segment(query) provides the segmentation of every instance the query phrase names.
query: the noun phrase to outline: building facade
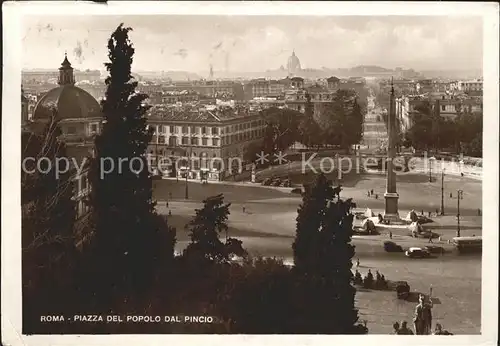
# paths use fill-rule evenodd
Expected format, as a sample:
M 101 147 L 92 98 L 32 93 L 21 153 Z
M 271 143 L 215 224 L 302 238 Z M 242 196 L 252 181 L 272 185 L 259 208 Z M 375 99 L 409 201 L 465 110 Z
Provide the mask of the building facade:
M 251 143 L 262 138 L 264 134 L 265 122 L 259 112 L 241 111 L 228 107 L 211 110 L 192 110 L 166 111 L 158 107 L 153 107 L 148 117 L 148 127 L 153 129 L 153 136 L 147 151 L 153 166 L 158 168 L 163 174 L 183 178 L 188 177 L 194 179 L 222 180 L 228 176 L 243 168 L 243 159 L 245 147 Z

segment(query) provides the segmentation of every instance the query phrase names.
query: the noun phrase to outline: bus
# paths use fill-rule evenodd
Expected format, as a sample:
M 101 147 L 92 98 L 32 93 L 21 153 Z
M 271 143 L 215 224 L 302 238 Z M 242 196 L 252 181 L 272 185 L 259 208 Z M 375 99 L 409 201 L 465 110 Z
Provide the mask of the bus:
M 482 250 L 482 237 L 480 236 L 472 236 L 470 237 L 457 237 L 453 238 L 452 242 L 455 247 L 459 253 L 474 253 L 481 252 Z

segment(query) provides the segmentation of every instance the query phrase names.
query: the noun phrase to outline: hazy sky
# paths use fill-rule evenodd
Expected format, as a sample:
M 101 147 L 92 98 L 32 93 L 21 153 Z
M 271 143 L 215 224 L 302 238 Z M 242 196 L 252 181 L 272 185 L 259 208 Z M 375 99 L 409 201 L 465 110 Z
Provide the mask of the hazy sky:
M 482 22 L 480 17 L 384 16 L 375 17 L 361 16 L 330 16 L 326 17 L 300 16 L 100 16 L 89 16 L 28 16 L 23 24 L 23 64 L 25 68 L 58 68 L 66 50 L 69 58 L 75 68 L 103 69 L 103 64 L 107 59 L 106 44 L 111 32 L 122 22 L 134 29 L 130 36 L 135 47 L 134 70 L 181 70 L 193 72 L 207 71 L 211 62 L 216 70 L 243 71 L 252 72 L 283 67 L 294 48 L 303 68 L 340 67 L 352 67 L 358 65 L 377 65 L 389 68 L 400 67 L 418 69 L 482 69 Z

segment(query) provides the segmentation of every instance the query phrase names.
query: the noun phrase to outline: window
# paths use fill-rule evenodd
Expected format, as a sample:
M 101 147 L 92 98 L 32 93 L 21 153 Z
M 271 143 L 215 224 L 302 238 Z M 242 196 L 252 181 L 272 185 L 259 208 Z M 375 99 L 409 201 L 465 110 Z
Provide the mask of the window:
M 202 145 L 205 146 L 206 146 L 208 141 L 207 142 L 207 138 L 202 138 Z
M 176 136 L 172 136 L 170 137 L 169 138 L 169 146 L 176 146 L 177 144 L 177 138 Z
M 195 126 L 191 126 L 190 130 L 191 134 L 194 134 L 198 131 L 196 131 L 196 127 Z
M 188 145 L 189 143 L 189 138 L 184 136 L 183 138 L 182 136 L 182 145 Z
M 441 108 L 442 111 L 445 111 L 446 108 L 445 105 L 442 105 Z
M 96 123 L 90 125 L 90 129 L 91 133 L 94 133 L 98 131 L 98 124 L 94 124 Z
M 202 134 L 206 134 L 207 133 L 207 129 L 204 125 L 201 129 Z
M 70 134 L 76 134 L 76 127 L 72 126 L 69 126 L 67 129 L 67 133 Z
M 191 145 L 199 145 L 199 142 L 197 137 L 192 137 L 191 140 Z
M 218 132 L 218 128 L 216 127 L 212 127 L 212 135 L 218 135 L 219 133 Z
M 158 143 L 160 144 L 164 144 L 165 142 L 165 136 L 159 136 L 158 139 Z
M 189 132 L 188 127 L 189 126 L 182 126 L 182 132 L 183 134 L 187 134 Z
M 212 141 L 212 145 L 215 146 L 219 146 L 219 139 L 217 138 L 213 138 Z
M 170 126 L 169 131 L 171 132 L 169 133 L 174 133 L 175 131 L 175 126 Z

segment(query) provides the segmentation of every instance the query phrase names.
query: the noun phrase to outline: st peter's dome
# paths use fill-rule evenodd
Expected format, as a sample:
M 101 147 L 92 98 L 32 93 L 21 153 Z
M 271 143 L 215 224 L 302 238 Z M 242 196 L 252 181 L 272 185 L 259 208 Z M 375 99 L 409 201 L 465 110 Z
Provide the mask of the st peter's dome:
M 97 100 L 86 91 L 74 85 L 75 84 L 73 70 L 66 56 L 59 70 L 59 86 L 47 92 L 38 102 L 33 112 L 33 121 L 49 119 L 52 114 L 52 109 L 56 109 L 61 120 L 68 119 L 80 119 L 101 117 L 101 108 Z
M 297 72 L 301 70 L 301 67 L 300 62 L 294 51 L 293 51 L 292 55 L 288 58 L 287 67 L 288 73 L 292 75 L 297 73 Z

